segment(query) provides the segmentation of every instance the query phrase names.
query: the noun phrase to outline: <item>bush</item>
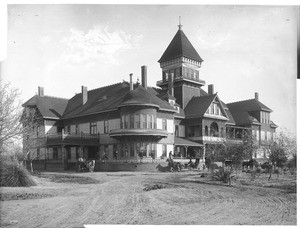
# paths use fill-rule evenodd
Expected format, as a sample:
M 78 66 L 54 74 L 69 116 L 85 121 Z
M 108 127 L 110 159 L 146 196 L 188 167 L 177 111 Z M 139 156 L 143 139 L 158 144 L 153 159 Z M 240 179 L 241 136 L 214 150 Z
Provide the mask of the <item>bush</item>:
M 36 185 L 32 178 L 30 174 L 22 164 L 21 164 L 16 160 L 4 159 L 0 159 L 0 186 L 3 187 L 22 187 L 34 186 Z
M 217 171 L 216 169 L 214 173 L 213 171 L 212 178 L 213 179 L 219 181 L 221 181 L 225 183 L 228 183 L 229 179 L 230 179 L 231 173 L 229 170 L 224 170 L 223 168 L 219 168 Z

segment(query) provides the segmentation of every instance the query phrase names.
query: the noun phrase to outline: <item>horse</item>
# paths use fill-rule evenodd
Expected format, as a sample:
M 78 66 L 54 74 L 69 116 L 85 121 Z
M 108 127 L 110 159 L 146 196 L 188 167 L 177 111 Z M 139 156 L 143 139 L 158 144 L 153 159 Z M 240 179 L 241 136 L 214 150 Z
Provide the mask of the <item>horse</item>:
M 164 167 L 159 164 L 158 164 L 156 168 L 157 169 L 159 170 L 157 171 L 164 172 L 170 172 L 171 171 L 170 166 L 166 166 Z
M 242 164 L 242 169 L 245 170 L 245 166 L 247 170 L 250 166 L 251 169 L 253 169 L 253 166 L 258 162 L 256 160 L 252 159 L 248 160 L 250 161 L 244 161 Z
M 169 166 L 171 171 L 176 170 L 174 171 L 178 171 L 180 172 L 182 170 L 183 166 L 184 165 L 179 162 L 174 162 L 174 160 L 169 158 L 165 161 L 168 162 L 168 166 Z
M 95 164 L 95 160 L 86 160 L 82 158 L 79 158 L 78 161 L 78 172 L 83 172 L 87 171 L 92 172 L 94 171 Z
M 86 161 L 88 169 L 89 169 L 89 172 L 94 172 L 95 164 L 95 160 L 90 160 L 92 161 Z
M 185 163 L 185 168 L 189 169 L 189 170 L 193 169 L 197 169 L 199 164 L 199 162 L 197 159 L 196 162 L 193 162 L 190 158 L 190 160 L 186 165 Z

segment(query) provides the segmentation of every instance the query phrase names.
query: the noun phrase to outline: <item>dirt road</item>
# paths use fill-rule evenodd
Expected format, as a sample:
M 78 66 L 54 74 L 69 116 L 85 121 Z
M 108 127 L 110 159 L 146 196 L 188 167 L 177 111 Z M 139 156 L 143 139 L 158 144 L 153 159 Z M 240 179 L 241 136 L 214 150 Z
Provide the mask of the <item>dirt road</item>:
M 150 224 L 154 225 L 163 224 L 193 224 L 206 225 L 223 224 L 228 225 L 232 224 L 263 225 L 296 225 L 296 194 L 277 189 L 248 186 L 239 186 L 231 187 L 219 185 L 200 183 L 200 176 L 195 173 L 133 173 L 119 172 L 117 173 L 99 173 L 67 174 L 71 176 L 92 177 L 98 183 L 91 183 L 79 184 L 75 182 L 62 183 L 51 182 L 49 178 L 36 178 L 38 186 L 27 188 L 2 188 L 1 193 L 5 195 L 16 194 L 23 194 L 36 199 L 16 200 L 1 201 L 1 227 L 83 227 L 83 224 Z M 144 188 L 158 184 L 164 188 L 145 192 Z

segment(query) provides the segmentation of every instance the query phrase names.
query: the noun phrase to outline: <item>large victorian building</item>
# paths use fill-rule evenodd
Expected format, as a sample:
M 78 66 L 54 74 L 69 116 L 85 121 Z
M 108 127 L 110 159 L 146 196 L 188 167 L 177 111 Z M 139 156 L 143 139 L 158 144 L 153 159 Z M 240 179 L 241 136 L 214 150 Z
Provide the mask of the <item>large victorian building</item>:
M 132 80 L 132 75 L 129 76 L 129 82 L 122 82 L 88 91 L 86 87 L 82 86 L 81 92 L 70 99 L 65 99 L 46 96 L 42 87 L 38 88 L 38 94 L 34 96 L 23 105 L 25 116 L 33 110 L 39 122 L 33 126 L 31 133 L 24 138 L 24 148 L 31 158 L 35 158 L 37 166 L 42 169 L 53 170 L 72 169 L 79 157 L 96 160 L 96 170 L 135 170 L 153 168 L 153 164 L 164 161 L 170 150 L 177 158 L 197 157 L 202 159 L 205 150 L 209 148 L 211 144 L 221 143 L 225 140 L 240 140 L 242 135 L 243 131 L 251 132 L 255 138 L 259 149 L 254 153 L 254 157 L 265 157 L 268 146 L 274 137 L 276 126 L 270 119 L 270 114 L 272 110 L 260 102 L 257 93 L 253 99 L 225 104 L 215 92 L 212 84 L 208 85 L 207 92 L 202 89 L 206 82 L 199 78 L 199 71 L 203 61 L 180 27 L 159 61 L 162 71 L 161 80 L 157 81 L 157 87 L 150 87 L 147 83 L 147 66 L 141 66 L 141 84 Z M 143 158 L 141 164 L 141 154 Z

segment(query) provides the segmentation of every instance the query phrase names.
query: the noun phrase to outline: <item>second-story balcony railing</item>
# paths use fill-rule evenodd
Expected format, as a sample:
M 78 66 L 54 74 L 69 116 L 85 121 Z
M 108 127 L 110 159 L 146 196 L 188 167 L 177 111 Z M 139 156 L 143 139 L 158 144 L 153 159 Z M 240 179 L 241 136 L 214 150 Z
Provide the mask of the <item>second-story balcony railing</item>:
M 99 134 L 78 133 L 73 132 L 64 132 L 60 133 L 48 133 L 46 134 L 42 137 L 37 138 L 36 140 L 43 141 L 44 145 L 48 146 L 55 145 L 87 145 L 94 146 L 99 145 Z
M 159 138 L 163 138 L 167 137 L 168 133 L 167 130 L 157 129 L 114 129 L 109 132 L 109 135 L 112 137 L 118 138 L 126 136 L 151 136 Z
M 183 80 L 188 81 L 202 85 L 205 85 L 205 81 L 195 77 L 181 76 L 180 77 L 176 77 L 174 78 L 174 82 L 180 81 Z M 168 84 L 169 83 L 168 80 L 161 80 L 157 81 L 156 85 L 159 86 L 164 84 Z

